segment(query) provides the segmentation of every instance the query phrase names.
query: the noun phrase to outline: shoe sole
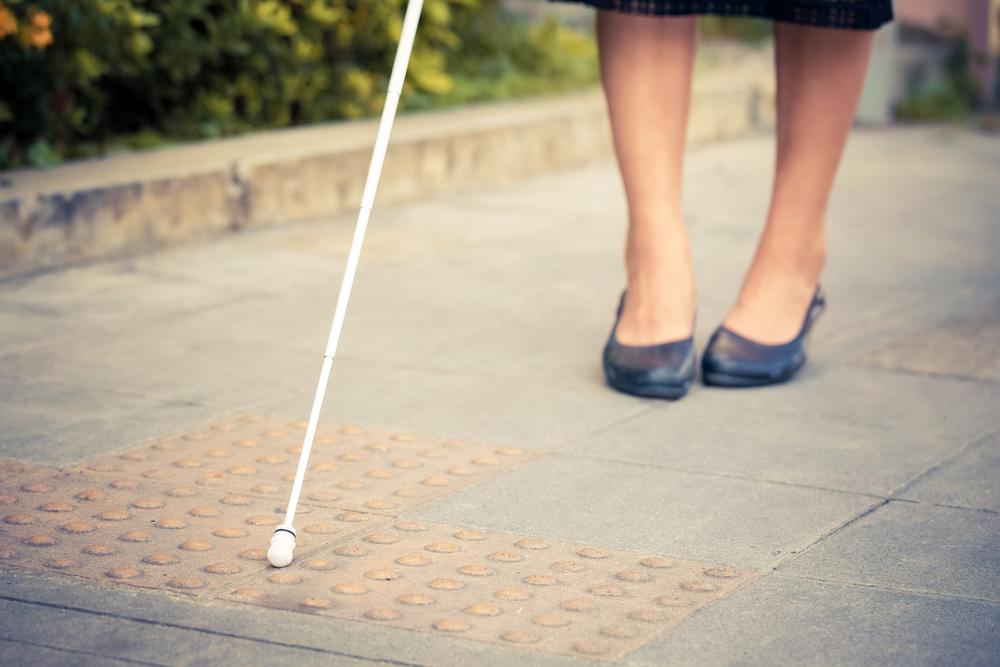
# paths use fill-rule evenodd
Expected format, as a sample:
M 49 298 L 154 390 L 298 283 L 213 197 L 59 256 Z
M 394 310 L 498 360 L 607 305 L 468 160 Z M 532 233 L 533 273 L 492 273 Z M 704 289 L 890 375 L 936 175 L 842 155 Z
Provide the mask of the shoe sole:
M 608 385 L 614 389 L 635 396 L 668 399 L 678 399 L 684 396 L 690 388 L 692 382 L 690 381 L 679 387 L 670 387 L 660 386 L 634 385 L 608 380 Z
M 773 378 L 749 377 L 727 374 L 723 373 L 703 372 L 703 384 L 711 386 L 731 387 L 744 388 L 766 386 L 784 383 L 791 379 L 795 374 L 798 369 L 792 371 Z

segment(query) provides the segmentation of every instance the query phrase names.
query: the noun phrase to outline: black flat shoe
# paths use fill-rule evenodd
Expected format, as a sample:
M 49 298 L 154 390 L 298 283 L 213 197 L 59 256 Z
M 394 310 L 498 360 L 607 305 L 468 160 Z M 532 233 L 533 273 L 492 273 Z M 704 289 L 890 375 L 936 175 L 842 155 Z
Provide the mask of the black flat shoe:
M 702 359 L 702 380 L 707 385 L 734 387 L 754 387 L 780 383 L 791 379 L 806 361 L 805 340 L 811 328 L 825 308 L 825 296 L 819 286 L 808 309 L 800 332 L 794 340 L 780 345 L 765 345 L 745 338 L 721 326 L 713 333 Z
M 678 399 L 685 395 L 694 380 L 696 364 L 693 348 L 693 337 L 682 340 L 649 346 L 634 346 L 622 345 L 616 339 L 615 334 L 626 296 L 623 295 L 613 329 L 603 353 L 603 367 L 608 384 L 615 389 L 632 395 L 672 399 Z

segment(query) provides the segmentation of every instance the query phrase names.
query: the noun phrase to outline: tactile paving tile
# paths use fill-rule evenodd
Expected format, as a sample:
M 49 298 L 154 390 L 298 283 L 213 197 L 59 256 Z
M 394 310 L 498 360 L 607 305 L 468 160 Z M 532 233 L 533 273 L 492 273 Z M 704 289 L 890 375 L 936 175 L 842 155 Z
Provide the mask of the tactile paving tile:
M 758 577 L 757 573 L 692 562 L 411 521 L 397 521 L 303 557 L 298 555 L 289 568 L 270 570 L 241 581 L 215 597 L 226 600 L 373 623 L 602 660 L 612 660 L 632 650 L 691 614 Z
M 0 461 L 0 484 L 13 485 L 19 485 L 38 475 L 45 474 L 51 474 L 53 469 L 46 467 L 31 465 L 13 461 Z M 18 498 L 13 498 L 8 501 L 14 503 L 18 502 Z M 4 503 L 0 502 L 0 508 L 4 507 Z
M 511 448 L 321 424 L 295 524 L 299 532 L 293 565 L 281 570 L 269 567 L 265 553 L 274 527 L 282 520 L 306 424 L 245 415 L 96 460 L 69 472 L 0 461 L 0 566 L 29 568 L 193 595 L 215 594 L 216 598 L 602 660 L 613 660 L 760 575 L 711 565 L 408 521 L 399 517 L 407 511 L 539 457 L 538 453 Z
M 32 469 L 29 475 L 13 475 L 0 480 L 0 565 L 28 568 L 198 595 L 268 567 L 266 550 L 274 527 L 285 517 L 278 501 L 222 492 L 193 485 L 164 486 L 131 477 L 110 477 L 85 473 Z M 307 554 L 311 550 L 364 529 L 368 525 L 345 519 L 338 510 L 305 506 L 299 520 L 300 529 L 296 552 Z
M 11 462 L 0 463 L 0 563 L 199 595 L 268 567 L 265 553 L 274 527 L 283 520 L 306 423 L 244 415 L 96 460 L 68 473 Z M 478 482 L 539 455 L 518 449 L 320 424 L 295 522 L 298 533 L 296 556 L 377 525 L 402 512 Z
M 397 517 L 412 509 L 475 484 L 538 457 L 539 453 L 514 448 L 415 435 L 319 424 L 310 459 L 300 504 Z M 88 463 L 82 469 L 88 473 L 135 479 L 154 485 L 191 485 L 250 496 L 288 501 L 307 423 L 245 415 Z

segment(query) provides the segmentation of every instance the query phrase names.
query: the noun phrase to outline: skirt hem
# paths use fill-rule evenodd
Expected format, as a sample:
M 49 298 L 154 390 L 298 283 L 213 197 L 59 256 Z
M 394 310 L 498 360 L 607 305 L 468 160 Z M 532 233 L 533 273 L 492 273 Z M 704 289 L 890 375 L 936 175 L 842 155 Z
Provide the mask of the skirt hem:
M 565 2 L 575 2 L 601 9 L 636 15 L 664 16 L 705 15 L 751 17 L 812 26 L 857 30 L 874 30 L 893 20 L 891 1 L 835 0 L 778 0 L 750 2 L 726 2 L 691 0 L 553 0 Z

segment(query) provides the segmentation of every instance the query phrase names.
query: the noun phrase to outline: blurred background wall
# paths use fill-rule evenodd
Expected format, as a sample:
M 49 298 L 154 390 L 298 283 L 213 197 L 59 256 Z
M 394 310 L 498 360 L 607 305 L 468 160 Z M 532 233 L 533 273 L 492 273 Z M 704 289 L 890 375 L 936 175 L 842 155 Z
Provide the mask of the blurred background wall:
M 963 108 L 995 109 L 1000 101 L 1000 78 L 997 73 L 1000 56 L 1000 0 L 894 0 L 896 22 L 879 30 L 868 79 L 858 116 L 861 121 L 887 122 L 895 116 L 905 120 L 929 120 L 960 115 Z

